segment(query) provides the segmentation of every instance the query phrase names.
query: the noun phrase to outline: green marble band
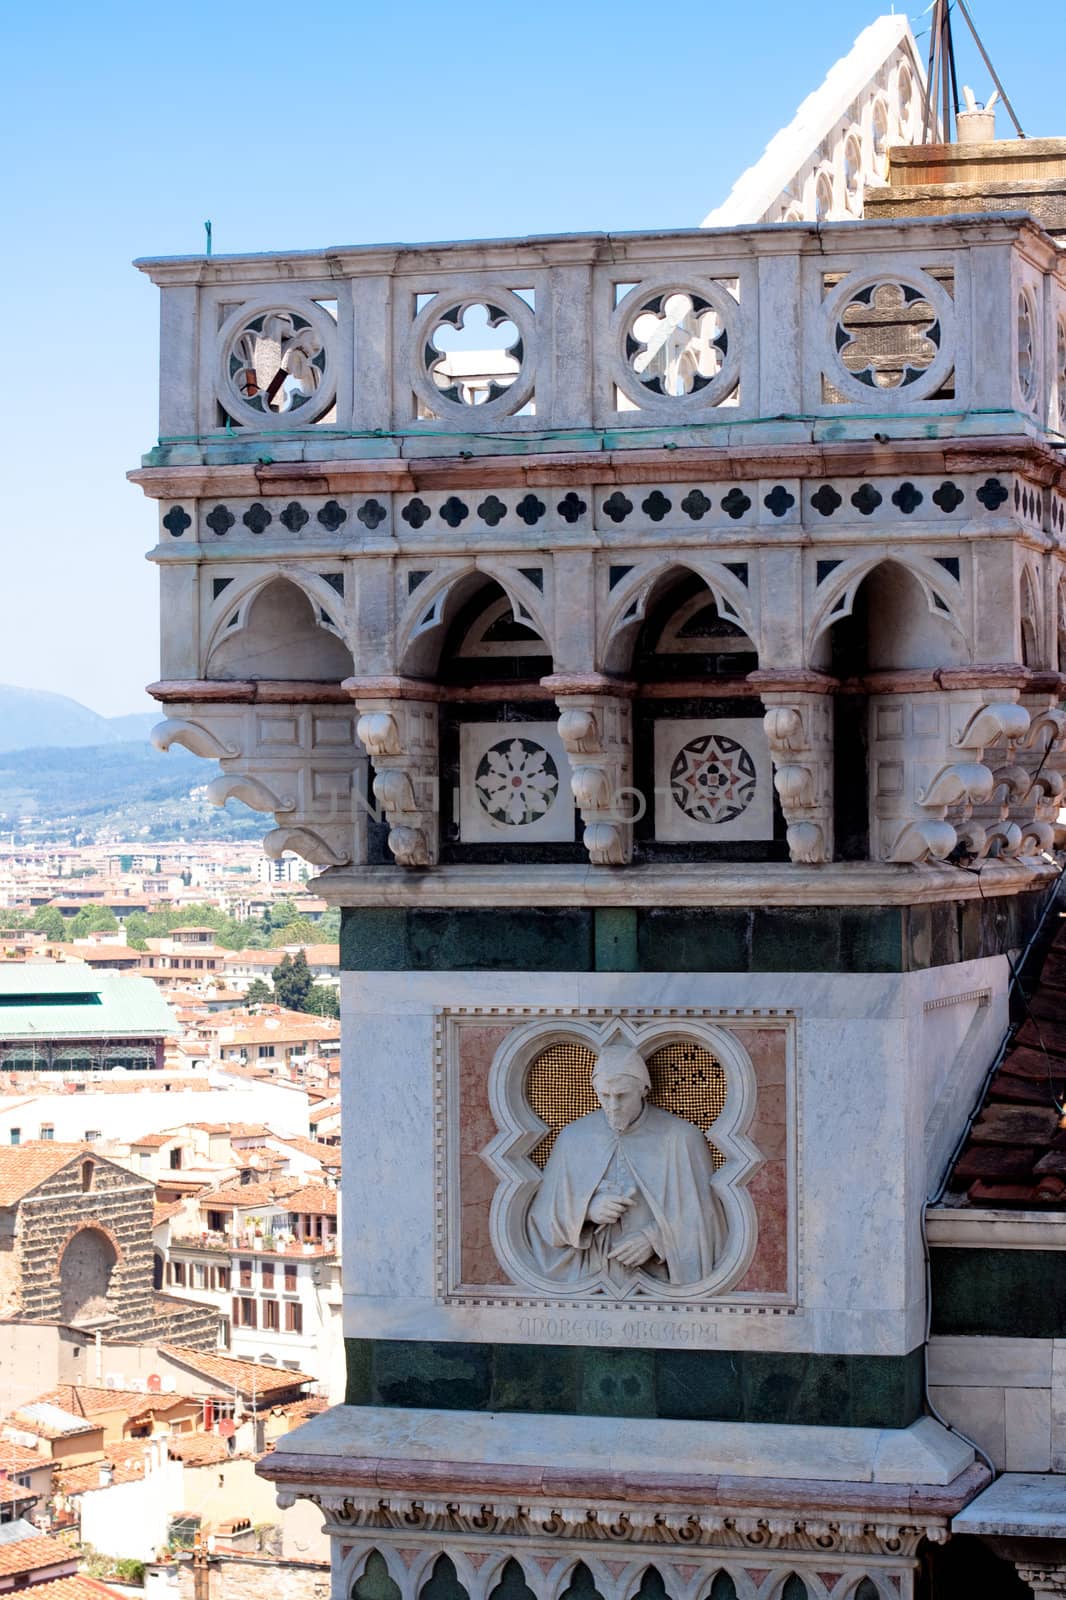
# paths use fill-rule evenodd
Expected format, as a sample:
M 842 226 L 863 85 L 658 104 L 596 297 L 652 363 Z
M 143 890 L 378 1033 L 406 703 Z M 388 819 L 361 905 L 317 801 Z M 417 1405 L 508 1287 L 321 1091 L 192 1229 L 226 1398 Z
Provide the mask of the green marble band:
M 1066 1338 L 1066 1252 L 1059 1250 L 936 1248 L 931 1251 L 933 1323 L 933 1335 L 1045 1338 Z
M 347 1339 L 347 1404 L 413 1408 L 760 1423 L 787 1423 L 810 1426 L 904 1428 L 922 1415 L 923 1358 L 920 1347 L 905 1356 L 886 1356 L 598 1348 L 574 1346 Z
M 1043 909 L 1044 895 L 1031 893 L 994 899 L 902 906 L 698 908 L 344 908 L 340 942 L 343 971 L 558 971 L 903 973 L 996 954 L 1025 944 Z

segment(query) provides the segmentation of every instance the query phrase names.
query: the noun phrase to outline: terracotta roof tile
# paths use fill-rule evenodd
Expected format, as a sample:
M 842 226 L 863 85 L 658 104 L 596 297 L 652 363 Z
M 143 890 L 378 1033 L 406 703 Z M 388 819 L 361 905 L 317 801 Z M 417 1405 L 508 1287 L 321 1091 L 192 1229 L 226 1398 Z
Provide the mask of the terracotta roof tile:
M 11 1474 L 25 1472 L 52 1466 L 52 1460 L 36 1451 L 13 1440 L 0 1437 L 0 1470 Z
M 285 1198 L 285 1203 L 290 1212 L 321 1215 L 332 1217 L 336 1217 L 338 1213 L 338 1191 L 321 1184 L 308 1184 L 288 1194 Z
M 184 1433 L 167 1438 L 168 1456 L 189 1466 L 206 1465 L 229 1459 L 230 1452 L 225 1441 L 216 1434 L 195 1433 Z
M 76 1495 L 121 1484 L 137 1482 L 145 1477 L 147 1455 L 154 1442 L 147 1439 L 108 1444 L 104 1457 L 93 1462 L 82 1465 L 57 1469 L 56 1484 L 59 1491 L 65 1495 Z M 101 1482 L 101 1467 L 110 1467 L 110 1481 L 105 1484 Z
M 1038 983 L 1028 1003 L 1027 1012 L 991 1082 L 983 1104 L 948 1182 L 954 1204 L 1008 1208 L 1066 1210 L 1066 1133 L 1054 1103 L 1066 1089 L 1066 924 L 1062 925 L 1045 959 Z
M 7 1577 L 78 1560 L 76 1554 L 61 1541 L 44 1534 L 40 1534 L 30 1538 L 0 1542 L 0 1577 Z
M 232 1390 L 235 1385 L 241 1395 L 251 1395 L 253 1389 L 265 1405 L 269 1394 L 315 1381 L 309 1374 L 197 1351 L 169 1344 L 160 1344 L 159 1349 L 162 1354 L 206 1378 L 216 1385 Z
M 77 1573 L 35 1584 L 32 1589 L 34 1600 L 123 1600 L 118 1592 L 84 1573 Z
M 82 1144 L 67 1144 L 50 1141 L 32 1141 L 21 1145 L 0 1147 L 0 1206 L 14 1205 L 88 1148 Z

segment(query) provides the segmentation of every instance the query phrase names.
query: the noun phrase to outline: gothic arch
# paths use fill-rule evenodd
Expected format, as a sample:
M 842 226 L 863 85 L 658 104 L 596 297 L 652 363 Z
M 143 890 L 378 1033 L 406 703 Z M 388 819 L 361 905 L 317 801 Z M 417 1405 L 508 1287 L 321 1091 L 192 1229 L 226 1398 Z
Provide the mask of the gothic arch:
M 759 646 L 751 594 L 739 575 L 718 562 L 694 557 L 683 562 L 669 558 L 637 568 L 611 594 L 608 612 L 598 640 L 597 655 L 603 671 L 623 675 L 630 670 L 638 635 L 651 607 L 679 577 L 692 574 L 705 584 L 722 616 L 742 629 L 751 641 L 753 650 L 758 654 Z
M 288 568 L 251 581 L 224 606 L 210 633 L 205 651 L 205 677 L 219 679 L 264 678 L 340 682 L 355 671 L 351 653 L 344 641 L 336 619 L 343 611 L 343 600 L 330 585 L 305 570 Z
M 478 559 L 465 564 L 440 569 L 417 586 L 402 611 L 397 629 L 396 670 L 407 676 L 429 678 L 436 674 L 441 650 L 448 628 L 460 609 L 480 587 L 494 580 L 510 601 L 515 619 L 532 627 L 544 641 L 546 655 L 554 657 L 552 633 L 548 625 L 549 611 L 544 592 L 517 569 L 496 561 Z M 541 572 L 551 570 L 546 561 Z
M 954 664 L 965 664 L 973 657 L 969 632 L 962 620 L 963 593 L 961 581 L 932 559 L 897 554 L 887 558 L 879 554 L 865 557 L 843 559 L 838 568 L 817 589 L 815 607 L 805 646 L 805 662 L 818 667 L 825 649 L 822 637 L 836 624 L 852 616 L 860 589 L 880 572 L 892 583 L 896 572 L 905 574 L 921 591 L 929 617 L 937 620 L 932 630 L 927 623 L 912 631 L 915 636 L 903 651 L 931 652 L 937 658 L 929 662 L 914 660 L 895 665 L 905 666 L 945 665 L 944 646 L 954 634 Z M 888 617 L 879 620 L 887 632 L 896 624 Z M 950 630 L 946 639 L 936 623 Z
M 1039 597 L 1039 578 L 1033 567 L 1027 563 L 1022 570 L 1019 587 L 1019 643 L 1021 664 L 1027 667 L 1036 667 L 1043 664 L 1044 651 L 1042 647 L 1043 630 L 1042 623 L 1042 608 Z

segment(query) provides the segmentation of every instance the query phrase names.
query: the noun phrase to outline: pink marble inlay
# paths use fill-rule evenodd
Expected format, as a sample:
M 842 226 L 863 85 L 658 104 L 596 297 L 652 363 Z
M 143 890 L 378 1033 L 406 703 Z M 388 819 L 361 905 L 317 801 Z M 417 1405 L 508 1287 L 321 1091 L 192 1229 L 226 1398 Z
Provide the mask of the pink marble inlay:
M 757 1215 L 758 1239 L 755 1256 L 736 1290 L 746 1293 L 785 1294 L 788 1287 L 788 1140 L 786 1086 L 786 1034 L 783 1029 L 734 1027 L 732 1031 L 753 1062 L 757 1087 L 756 1113 L 747 1135 L 765 1159 L 747 1183 Z M 490 1064 L 514 1024 L 461 1024 L 458 1032 L 460 1121 L 461 1271 L 465 1285 L 507 1284 L 512 1281 L 502 1269 L 491 1245 L 488 1222 L 496 1181 L 479 1154 L 498 1132 L 488 1100 L 487 1086 Z
M 458 1086 L 460 1110 L 460 1190 L 462 1211 L 461 1254 L 461 1273 L 464 1284 L 507 1284 L 511 1282 L 497 1260 L 489 1234 L 489 1213 L 495 1186 L 495 1179 L 479 1154 L 498 1132 L 488 1099 L 488 1074 L 492 1059 L 514 1025 L 460 1026 Z

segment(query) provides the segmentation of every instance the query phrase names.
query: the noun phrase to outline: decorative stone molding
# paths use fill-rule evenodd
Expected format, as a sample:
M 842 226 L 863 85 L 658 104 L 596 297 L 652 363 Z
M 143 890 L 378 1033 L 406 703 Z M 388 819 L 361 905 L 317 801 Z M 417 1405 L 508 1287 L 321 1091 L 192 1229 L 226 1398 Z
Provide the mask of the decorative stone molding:
M 791 861 L 817 865 L 833 859 L 833 704 L 830 695 L 834 681 L 809 672 L 795 675 L 764 671 L 751 674 L 749 679 L 761 688 L 765 707 L 764 725 L 775 767 L 774 782 L 787 823 L 787 836 Z
M 558 731 L 571 763 L 571 788 L 585 825 L 583 839 L 591 861 L 595 865 L 616 866 L 628 864 L 632 856 L 632 823 L 625 803 L 633 795 L 630 697 L 604 678 L 556 675 L 542 680 L 544 687 L 555 694 L 560 711 Z
M 1032 1563 L 1023 1561 L 1015 1563 L 1019 1578 L 1033 1590 L 1034 1600 L 1059 1600 L 1066 1595 L 1066 1563 Z
M 169 715 L 152 730 L 152 742 L 163 752 L 178 743 L 201 757 L 218 761 L 222 772 L 207 785 L 207 799 L 222 807 L 232 797 L 261 812 L 273 815 L 276 825 L 264 835 L 264 850 L 273 859 L 290 850 L 322 869 L 349 866 L 365 861 L 365 809 L 358 804 L 366 762 L 355 742 L 354 715 L 348 698 L 338 702 L 336 689 L 296 693 L 295 686 L 236 683 L 153 685 L 153 692 L 166 703 Z
M 582 1499 L 533 1500 L 476 1495 L 428 1497 L 408 1491 L 359 1493 L 292 1482 L 278 1493 L 282 1508 L 306 1497 L 323 1512 L 325 1528 L 332 1540 L 336 1593 L 351 1594 L 372 1553 L 382 1560 L 402 1600 L 417 1600 L 441 1555 L 447 1555 L 469 1600 L 486 1600 L 499 1584 L 505 1563 L 515 1560 L 535 1600 L 557 1600 L 572 1582 L 580 1561 L 603 1600 L 630 1600 L 650 1564 L 661 1578 L 666 1592 L 680 1600 L 698 1600 L 721 1573 L 731 1579 L 738 1600 L 778 1594 L 791 1573 L 803 1580 L 806 1593 L 822 1600 L 852 1600 L 856 1593 L 875 1593 L 879 1600 L 912 1600 L 921 1542 L 944 1543 L 948 1535 L 944 1517 L 916 1512 L 874 1518 L 824 1505 L 817 1485 L 808 1484 L 810 1510 L 677 1504 L 653 1505 Z
M 388 846 L 397 864 L 407 868 L 424 868 L 436 865 L 439 849 L 438 713 L 435 697 L 416 698 L 430 688 L 406 679 L 351 679 L 344 684 L 355 700 L 358 714 L 357 735 L 374 765 L 373 795 L 389 826 Z
M 1027 777 L 1014 761 L 1015 746 L 1029 731 L 1029 713 L 1016 701 L 1025 676 L 1007 668 L 973 668 L 929 674 L 897 674 L 899 693 L 870 693 L 871 856 L 875 859 L 910 864 L 946 859 L 961 841 L 973 857 L 1016 854 L 1021 842 L 1020 830 L 1006 820 L 1000 796 L 1021 793 Z M 1002 758 L 991 764 L 984 759 L 989 749 Z M 896 687 L 891 675 L 884 674 L 884 687 Z M 871 689 L 882 687 L 874 678 Z
M 1030 727 L 1015 751 L 1016 763 L 1027 773 L 1028 785 L 1017 807 L 1011 807 L 1010 815 L 1021 831 L 1022 840 L 1021 853 L 1050 852 L 1066 844 L 1066 830 L 1059 825 L 1058 816 L 1066 783 L 1066 713 L 1058 708 L 1063 693 L 1064 681 L 1061 674 L 1035 674 L 1029 689 L 1021 695 L 1021 703 L 1030 713 Z

